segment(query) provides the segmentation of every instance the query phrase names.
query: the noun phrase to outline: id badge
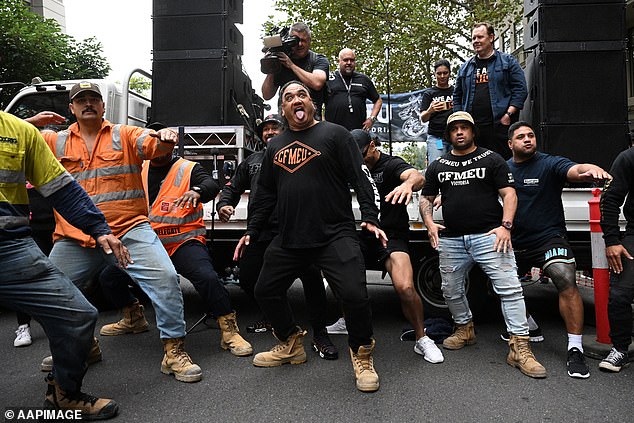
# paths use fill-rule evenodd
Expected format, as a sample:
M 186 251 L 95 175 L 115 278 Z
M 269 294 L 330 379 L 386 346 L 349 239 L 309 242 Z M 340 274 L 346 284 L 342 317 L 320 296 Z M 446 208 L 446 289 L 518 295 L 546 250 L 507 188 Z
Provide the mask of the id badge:
M 436 142 L 436 146 L 438 150 L 442 150 L 444 147 L 442 139 L 437 139 Z

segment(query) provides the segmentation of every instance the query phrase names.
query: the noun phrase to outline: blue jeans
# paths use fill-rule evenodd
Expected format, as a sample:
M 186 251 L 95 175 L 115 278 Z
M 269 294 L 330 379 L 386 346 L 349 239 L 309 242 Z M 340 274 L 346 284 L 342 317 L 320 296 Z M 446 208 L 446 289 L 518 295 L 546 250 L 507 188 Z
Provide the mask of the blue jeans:
M 53 374 L 57 383 L 67 392 L 74 392 L 80 389 L 86 369 L 86 359 L 92 344 L 94 330 L 98 314 L 96 309 L 90 304 L 71 280 L 58 270 L 36 245 L 32 238 L 28 237 L 0 242 L 0 266 L 3 270 L 0 274 L 0 305 L 28 314 L 41 324 L 48 338 L 54 363 Z
M 439 158 L 450 150 L 451 146 L 441 138 L 428 134 L 426 143 L 427 145 L 427 157 L 428 165 L 432 163 L 435 160 Z
M 167 253 L 149 223 L 145 222 L 134 227 L 120 238 L 122 242 L 128 249 L 131 257 L 134 262 L 125 269 L 129 275 L 149 297 L 155 310 L 157 328 L 162 339 L 178 338 L 185 336 L 185 328 L 183 300 L 176 271 Z M 86 248 L 69 239 L 56 241 L 49 257 L 54 264 L 58 266 L 63 273 L 67 275 L 80 290 L 85 290 L 90 282 L 107 264 L 111 264 L 112 257 L 107 256 L 98 248 Z
M 465 277 L 474 264 L 478 264 L 490 279 L 494 290 L 501 300 L 502 313 L 506 323 L 508 333 L 514 335 L 528 335 L 529 330 L 526 315 L 526 310 L 521 286 L 517 276 L 517 269 L 513 252 L 501 253 L 494 250 L 495 235 L 473 234 L 459 237 L 448 237 L 439 239 L 439 253 L 443 295 L 456 324 L 467 324 L 472 318 L 465 290 Z

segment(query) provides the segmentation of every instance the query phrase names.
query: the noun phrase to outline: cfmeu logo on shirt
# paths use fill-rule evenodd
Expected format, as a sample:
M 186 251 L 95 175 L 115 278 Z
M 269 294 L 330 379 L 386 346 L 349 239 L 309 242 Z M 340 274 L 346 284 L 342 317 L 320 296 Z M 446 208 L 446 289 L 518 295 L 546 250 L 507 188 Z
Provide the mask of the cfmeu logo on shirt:
M 321 154 L 320 152 L 298 141 L 294 141 L 277 152 L 274 157 L 274 164 L 281 167 L 290 173 L 293 173 L 299 169 L 311 160 Z

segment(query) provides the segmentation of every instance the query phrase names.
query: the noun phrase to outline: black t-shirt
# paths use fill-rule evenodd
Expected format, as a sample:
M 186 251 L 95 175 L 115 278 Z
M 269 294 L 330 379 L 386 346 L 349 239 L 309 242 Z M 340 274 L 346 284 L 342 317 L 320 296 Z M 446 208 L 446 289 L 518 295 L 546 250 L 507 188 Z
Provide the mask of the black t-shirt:
M 401 174 L 405 171 L 414 168 L 410 164 L 406 163 L 401 157 L 381 153 L 379 159 L 370 172 L 378 190 L 380 197 L 380 220 L 381 228 L 401 234 L 407 234 L 409 230 L 409 216 L 407 210 L 407 204 L 393 204 L 385 201 L 385 196 L 402 183 L 400 179 Z
M 329 96 L 325 114 L 326 120 L 344 126 L 349 130 L 356 129 L 362 129 L 363 123 L 367 117 L 366 98 L 374 103 L 379 99 L 379 95 L 373 83 L 366 75 L 356 72 L 350 77 L 342 77 L 339 71 L 334 71 L 328 80 Z M 350 89 L 350 101 L 349 104 L 348 88 Z M 350 109 L 351 102 L 352 108 L 352 112 Z
M 247 227 L 247 233 L 257 238 L 273 210 L 277 212 L 281 240 L 283 248 L 310 248 L 324 246 L 338 238 L 346 236 L 357 236 L 348 183 L 355 189 L 363 221 L 378 225 L 378 210 L 374 202 L 373 191 L 370 182 L 362 169 L 362 159 L 356 143 L 349 132 L 342 126 L 323 121 L 301 131 L 286 130 L 269 142 L 262 162 L 256 195 L 252 196 L 253 213 Z
M 421 102 L 421 110 L 427 110 L 433 101 L 444 102 L 450 102 L 449 108 L 445 111 L 432 113 L 432 114 L 429 120 L 428 133 L 431 135 L 438 137 L 442 137 L 446 127 L 447 119 L 453 112 L 453 93 L 454 87 L 450 86 L 446 88 L 440 88 L 434 85 L 423 92 Z
M 293 63 L 307 72 L 312 72 L 315 70 L 321 70 L 325 72 L 326 76 L 326 82 L 321 91 L 310 90 L 311 97 L 316 105 L 316 114 L 321 116 L 321 109 L 324 102 L 324 94 L 327 88 L 327 83 L 329 72 L 329 62 L 325 56 L 309 50 L 309 52 L 304 58 L 298 59 L 292 59 Z M 274 82 L 276 86 L 280 87 L 289 82 L 295 80 L 299 80 L 298 76 L 288 68 L 282 65 L 282 69 L 274 75 Z
M 494 54 L 493 56 L 487 59 L 479 59 L 477 56 L 475 62 L 476 64 L 475 89 L 472 108 L 472 115 L 475 121 L 476 125 L 483 124 L 493 124 L 493 116 L 489 86 L 489 76 L 487 72 L 487 65 L 496 59 Z
M 441 231 L 440 235 L 444 237 L 454 237 L 468 234 L 485 233 L 501 224 L 503 208 L 499 200 L 498 189 L 514 186 L 513 177 L 506 162 L 499 154 L 482 147 L 477 147 L 475 151 L 464 156 L 456 156 L 449 152 L 430 164 L 426 171 L 426 179 L 421 195 L 430 196 L 436 195 L 440 192 L 442 196 L 442 214 L 446 230 Z

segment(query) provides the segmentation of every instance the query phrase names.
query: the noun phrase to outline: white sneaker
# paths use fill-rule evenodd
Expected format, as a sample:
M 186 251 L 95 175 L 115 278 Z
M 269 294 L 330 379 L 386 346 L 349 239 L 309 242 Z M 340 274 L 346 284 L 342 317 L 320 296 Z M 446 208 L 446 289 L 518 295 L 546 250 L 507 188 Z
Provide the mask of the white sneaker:
M 15 331 L 16 335 L 16 339 L 14 341 L 14 347 L 20 347 L 32 345 L 32 341 L 30 333 L 30 329 L 29 324 L 24 324 L 19 326 L 17 330 Z
M 328 334 L 332 334 L 347 335 L 348 333 L 345 320 L 344 317 L 341 317 L 333 324 L 329 326 L 326 326 L 326 330 Z
M 425 336 L 416 341 L 414 348 L 415 353 L 419 354 L 423 356 L 425 360 L 431 363 L 441 363 L 444 361 L 444 357 L 441 351 L 436 345 L 434 341 L 427 336 Z

